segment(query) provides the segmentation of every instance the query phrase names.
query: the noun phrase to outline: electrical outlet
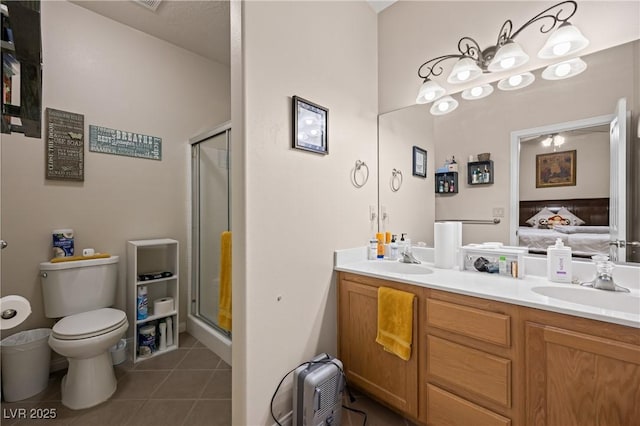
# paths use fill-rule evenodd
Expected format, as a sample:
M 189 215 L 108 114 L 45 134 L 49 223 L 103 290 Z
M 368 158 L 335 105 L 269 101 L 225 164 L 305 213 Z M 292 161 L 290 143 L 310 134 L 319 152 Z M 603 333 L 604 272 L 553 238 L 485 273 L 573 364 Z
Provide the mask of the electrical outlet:
M 496 217 L 503 218 L 505 214 L 504 208 L 500 207 L 497 207 L 493 208 L 493 217 Z

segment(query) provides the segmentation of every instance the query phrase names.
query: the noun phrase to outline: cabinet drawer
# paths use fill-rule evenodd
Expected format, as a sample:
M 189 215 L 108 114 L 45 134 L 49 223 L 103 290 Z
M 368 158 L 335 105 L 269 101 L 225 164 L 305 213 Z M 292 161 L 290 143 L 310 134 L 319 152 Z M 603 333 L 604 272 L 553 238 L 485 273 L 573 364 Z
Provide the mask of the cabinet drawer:
M 427 369 L 428 375 L 475 394 L 485 399 L 507 407 L 511 407 L 511 360 L 499 357 L 430 335 L 427 338 Z
M 511 420 L 450 393 L 428 383 L 427 388 L 427 423 L 431 426 L 463 426 L 474 425 L 497 426 L 511 426 Z
M 510 316 L 502 314 L 433 299 L 427 299 L 426 303 L 427 325 L 430 327 L 435 327 L 487 342 L 499 345 L 505 347 L 511 347 L 510 334 Z

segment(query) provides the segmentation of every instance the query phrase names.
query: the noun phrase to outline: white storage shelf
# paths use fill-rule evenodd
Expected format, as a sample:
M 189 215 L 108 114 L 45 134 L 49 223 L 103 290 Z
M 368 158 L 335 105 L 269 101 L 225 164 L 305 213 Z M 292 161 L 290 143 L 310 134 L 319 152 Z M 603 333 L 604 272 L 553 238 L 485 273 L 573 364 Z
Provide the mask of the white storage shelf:
M 129 311 L 135 323 L 135 333 L 133 340 L 133 359 L 134 363 L 141 361 L 178 348 L 178 323 L 179 289 L 178 271 L 179 255 L 178 241 L 171 239 L 153 239 L 149 240 L 141 240 L 129 241 L 127 247 L 127 272 L 129 307 Z M 139 327 L 152 324 L 156 326 L 156 350 L 149 355 L 139 356 Z M 166 350 L 159 350 L 160 338 L 158 324 L 168 318 L 172 318 L 172 327 L 173 345 L 167 345 Z M 148 302 L 148 316 L 144 319 L 137 319 L 137 298 L 139 286 L 146 286 Z M 172 297 L 174 302 L 174 310 L 159 315 L 153 312 L 154 301 L 165 297 Z M 139 280 L 140 275 L 154 273 L 157 272 L 171 272 L 172 276 L 149 280 Z

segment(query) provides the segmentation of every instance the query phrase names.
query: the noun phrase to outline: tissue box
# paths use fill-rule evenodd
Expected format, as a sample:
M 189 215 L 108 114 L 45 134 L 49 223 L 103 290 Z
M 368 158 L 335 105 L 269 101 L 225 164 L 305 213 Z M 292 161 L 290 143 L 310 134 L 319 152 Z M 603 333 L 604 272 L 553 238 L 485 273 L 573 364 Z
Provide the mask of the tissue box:
M 458 164 L 456 163 L 452 163 L 454 164 L 448 164 L 447 166 L 447 170 L 445 171 L 452 172 L 458 172 Z
M 510 276 L 516 278 L 524 278 L 525 272 L 524 256 L 527 252 L 526 248 L 511 246 L 504 246 L 498 243 L 487 243 L 483 244 L 470 244 L 461 247 L 461 262 L 460 269 L 477 272 L 494 273 L 503 276 Z

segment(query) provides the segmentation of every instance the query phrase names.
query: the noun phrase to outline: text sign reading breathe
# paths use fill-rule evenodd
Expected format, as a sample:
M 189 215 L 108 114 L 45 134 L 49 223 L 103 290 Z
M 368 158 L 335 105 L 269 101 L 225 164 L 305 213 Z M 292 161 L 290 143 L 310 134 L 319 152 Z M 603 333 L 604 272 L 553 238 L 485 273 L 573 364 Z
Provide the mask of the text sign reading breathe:
M 118 155 L 157 160 L 161 160 L 162 149 L 162 139 L 158 137 L 150 136 L 132 132 L 107 128 L 99 126 L 89 125 L 89 151 Z

